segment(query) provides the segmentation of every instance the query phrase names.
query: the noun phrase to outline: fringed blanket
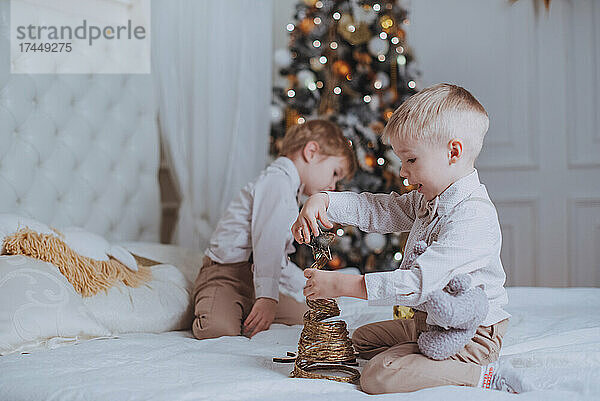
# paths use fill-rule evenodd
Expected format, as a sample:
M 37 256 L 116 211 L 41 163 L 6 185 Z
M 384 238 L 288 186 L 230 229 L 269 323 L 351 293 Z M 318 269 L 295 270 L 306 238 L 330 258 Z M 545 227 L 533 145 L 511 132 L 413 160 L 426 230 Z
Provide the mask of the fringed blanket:
M 147 263 L 142 263 L 136 258 L 138 262 L 138 272 L 132 271 L 116 259 L 110 257 L 108 261 L 96 260 L 80 255 L 71 249 L 67 244 L 55 235 L 40 234 L 30 229 L 26 228 L 5 237 L 4 246 L 7 254 L 29 256 L 55 265 L 66 278 L 81 295 L 86 297 L 96 295 L 99 291 L 104 291 L 120 282 L 131 287 L 138 287 L 152 279 L 152 272 Z

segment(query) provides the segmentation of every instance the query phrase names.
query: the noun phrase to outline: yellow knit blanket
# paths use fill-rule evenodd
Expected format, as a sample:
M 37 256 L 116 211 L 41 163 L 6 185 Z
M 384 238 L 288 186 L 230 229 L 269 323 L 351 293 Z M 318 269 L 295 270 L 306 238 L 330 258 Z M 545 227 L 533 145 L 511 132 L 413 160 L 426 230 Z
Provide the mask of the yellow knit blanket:
M 3 244 L 7 254 L 29 256 L 55 265 L 66 278 L 81 295 L 85 297 L 92 296 L 103 290 L 105 291 L 119 282 L 131 287 L 138 287 L 152 279 L 152 272 L 149 266 L 138 263 L 138 272 L 132 271 L 116 259 L 110 257 L 108 261 L 96 260 L 80 255 L 74 251 L 63 241 L 54 235 L 40 234 L 28 228 L 24 228 L 13 234 L 6 237 Z

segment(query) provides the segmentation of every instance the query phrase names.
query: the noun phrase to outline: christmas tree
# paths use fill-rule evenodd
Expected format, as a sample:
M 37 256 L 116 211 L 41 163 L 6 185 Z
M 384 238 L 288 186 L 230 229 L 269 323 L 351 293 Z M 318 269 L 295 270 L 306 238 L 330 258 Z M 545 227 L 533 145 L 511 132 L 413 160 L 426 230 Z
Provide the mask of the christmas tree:
M 341 184 L 340 189 L 358 192 L 392 192 L 404 193 L 413 189 L 399 174 L 400 162 L 391 149 L 380 141 L 379 136 L 394 110 L 408 97 L 416 91 L 411 51 L 406 42 L 405 28 L 409 23 L 407 11 L 402 1 L 390 0 L 305 0 L 297 3 L 293 21 L 286 26 L 290 36 L 289 49 L 280 49 L 275 52 L 275 62 L 279 68 L 280 78 L 275 82 L 272 112 L 271 154 L 277 155 L 279 144 L 287 128 L 313 118 L 326 118 L 338 123 L 357 154 L 359 169 L 352 180 Z M 328 263 L 331 270 L 353 265 L 365 272 L 380 270 L 392 270 L 398 267 L 402 258 L 402 248 L 406 240 L 405 236 L 398 234 L 383 235 L 376 233 L 364 234 L 354 227 L 335 227 L 334 232 L 339 236 L 332 247 L 332 260 Z M 302 267 L 310 265 L 310 253 L 302 246 L 293 258 Z

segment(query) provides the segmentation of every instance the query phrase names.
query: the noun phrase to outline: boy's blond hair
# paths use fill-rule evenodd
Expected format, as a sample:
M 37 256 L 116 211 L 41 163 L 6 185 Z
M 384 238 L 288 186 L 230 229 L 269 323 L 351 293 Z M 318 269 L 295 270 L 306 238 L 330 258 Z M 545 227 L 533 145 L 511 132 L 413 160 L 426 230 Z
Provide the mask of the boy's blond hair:
M 382 138 L 384 142 L 389 143 L 396 139 L 420 141 L 428 142 L 432 144 L 444 144 L 453 139 L 461 139 L 470 158 L 474 161 L 480 153 L 483 144 L 483 140 L 489 126 L 488 114 L 484 108 L 471 93 L 462 87 L 450 84 L 443 83 L 428 87 L 411 96 L 394 112 L 383 131 Z
M 319 146 L 319 153 L 328 156 L 340 156 L 345 158 L 347 165 L 346 178 L 352 177 L 356 171 L 357 165 L 354 152 L 348 139 L 344 136 L 342 131 L 337 124 L 326 120 L 317 119 L 310 120 L 302 124 L 298 124 L 291 127 L 287 130 L 281 144 L 280 151 L 280 156 L 290 156 L 297 152 L 302 150 L 309 141 L 315 141 Z

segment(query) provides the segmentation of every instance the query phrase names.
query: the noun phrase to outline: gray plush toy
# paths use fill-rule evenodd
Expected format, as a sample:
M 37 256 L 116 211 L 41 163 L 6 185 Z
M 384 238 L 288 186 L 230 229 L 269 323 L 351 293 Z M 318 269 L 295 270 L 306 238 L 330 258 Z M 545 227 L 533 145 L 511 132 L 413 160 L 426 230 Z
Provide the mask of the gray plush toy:
M 428 321 L 433 321 L 438 325 L 429 325 L 429 331 L 421 333 L 417 341 L 419 348 L 423 354 L 434 360 L 443 360 L 457 353 L 473 338 L 478 327 L 487 315 L 489 308 L 489 302 L 482 286 L 471 287 L 471 277 L 466 274 L 460 274 L 451 279 L 447 286 L 442 290 L 437 291 L 431 294 L 426 303 L 420 306 L 428 312 Z M 427 246 L 424 241 L 418 241 L 414 247 L 414 258 L 424 252 Z

